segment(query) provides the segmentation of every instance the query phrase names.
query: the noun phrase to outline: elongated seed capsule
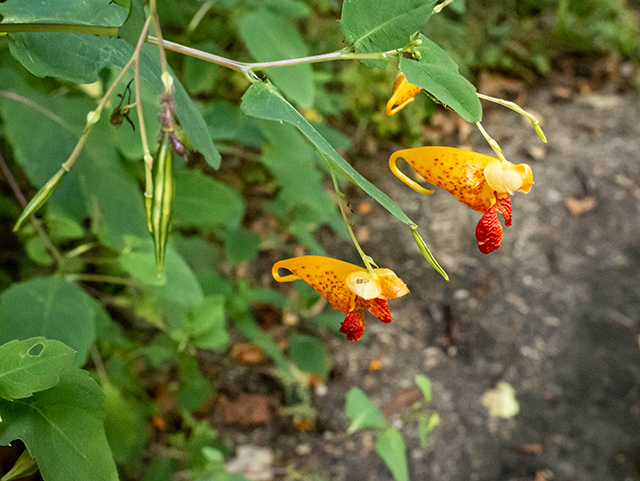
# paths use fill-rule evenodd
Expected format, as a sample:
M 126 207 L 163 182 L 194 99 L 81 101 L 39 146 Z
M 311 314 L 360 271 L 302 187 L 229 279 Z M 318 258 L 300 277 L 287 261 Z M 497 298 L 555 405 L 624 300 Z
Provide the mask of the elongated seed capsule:
M 171 207 L 174 189 L 173 185 L 172 166 L 172 150 L 170 144 L 169 133 L 165 131 L 162 135 L 162 139 L 154 165 L 155 174 L 153 190 L 152 208 L 151 209 L 152 231 L 155 249 L 155 254 L 158 277 L 162 276 L 171 214 Z
M 14 232 L 18 230 L 30 216 L 42 207 L 58 185 L 62 179 L 68 172 L 66 169 L 61 168 L 38 192 L 32 199 L 25 208 L 16 223 L 13 229 Z

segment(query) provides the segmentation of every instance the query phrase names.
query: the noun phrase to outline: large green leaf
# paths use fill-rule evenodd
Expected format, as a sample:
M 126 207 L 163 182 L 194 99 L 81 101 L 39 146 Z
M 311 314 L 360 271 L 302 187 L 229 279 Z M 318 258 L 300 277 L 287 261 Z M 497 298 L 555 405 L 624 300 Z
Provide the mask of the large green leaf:
M 99 72 L 104 68 L 111 65 L 122 68 L 132 56 L 134 47 L 125 40 L 81 34 L 42 32 L 44 33 L 18 33 L 10 35 L 10 48 L 12 55 L 33 74 L 40 77 L 50 76 L 76 83 L 90 83 L 97 80 Z M 175 89 L 175 112 L 184 130 L 189 136 L 193 148 L 202 154 L 209 165 L 218 169 L 221 160 L 220 155 L 214 145 L 207 126 L 199 110 L 191 100 L 176 76 L 172 72 Z M 150 83 L 155 89 L 158 96 L 162 93 L 163 87 L 157 48 L 150 45 L 144 45 L 141 53 L 140 68 L 141 77 Z
M 35 337 L 22 341 L 14 340 L 0 346 L 0 397 L 10 400 L 29 397 L 35 392 L 39 392 L 54 386 L 59 382 L 60 376 L 66 372 L 71 366 L 74 358 L 74 350 L 63 343 L 55 340 L 48 340 L 43 337 Z
M 412 35 L 421 30 L 431 16 L 437 0 L 345 0 L 342 7 L 341 28 L 348 41 L 353 44 L 356 52 L 381 52 L 401 48 L 408 44 Z M 376 61 L 369 64 L 384 67 L 384 61 Z
M 352 433 L 358 429 L 371 427 L 384 428 L 387 426 L 385 417 L 382 412 L 374 402 L 370 400 L 362 390 L 356 387 L 352 387 L 348 392 L 346 398 L 346 407 L 345 409 L 347 417 L 351 420 L 351 425 L 348 429 L 347 433 Z
M 203 302 L 190 310 L 186 326 L 186 332 L 189 338 L 196 347 L 217 350 L 221 350 L 226 347 L 229 339 L 225 323 L 225 298 L 221 295 L 213 295 L 205 298 Z
M 119 6 L 112 2 L 106 2 L 102 0 L 85 0 L 81 1 L 57 0 L 7 0 L 0 3 L 0 17 L 4 17 L 2 23 L 64 23 L 109 26 L 121 26 L 128 14 L 128 9 Z
M 376 444 L 376 451 L 385 462 L 393 474 L 395 481 L 409 481 L 407 464 L 405 443 L 400 432 L 396 429 L 389 428 L 379 435 Z
M 238 26 L 238 33 L 247 46 L 252 56 L 259 62 L 264 62 L 308 56 L 308 49 L 291 19 L 274 13 L 264 8 L 244 15 L 240 20 Z M 315 95 L 312 68 L 310 64 L 301 64 L 292 66 L 269 69 L 265 71 L 272 81 L 284 94 L 287 98 L 305 108 L 312 107 Z
M 420 60 L 415 60 L 403 57 L 400 61 L 400 70 L 406 75 L 407 81 L 423 88 L 438 101 L 451 108 L 467 121 L 472 123 L 479 122 L 482 118 L 482 108 L 474 86 L 458 72 L 458 66 L 445 51 L 436 44 L 421 34 L 422 43 L 417 49 L 420 55 Z
M 0 444 L 6 445 L 17 439 L 21 439 L 31 454 L 36 458 L 43 478 L 50 481 L 88 480 L 97 481 L 113 481 L 118 479 L 117 471 L 106 439 L 103 422 L 104 414 L 104 396 L 96 383 L 89 376 L 87 372 L 79 369 L 73 369 L 62 376 L 59 383 L 54 387 L 37 393 L 23 401 L 11 402 L 0 399 L 0 411 L 2 415 L 0 426 Z
M 14 285 L 0 295 L 0 344 L 16 339 L 21 340 L 42 336 L 48 339 L 57 339 L 77 351 L 74 366 L 82 366 L 86 361 L 89 349 L 95 340 L 96 333 L 95 320 L 96 313 L 91 298 L 74 283 L 65 281 L 60 275 L 35 279 Z
M 300 334 L 293 334 L 289 339 L 289 343 L 288 348 L 289 356 L 299 369 L 305 372 L 319 375 L 326 379 L 329 369 L 329 365 L 326 351 L 322 343 L 316 338 L 311 336 Z
M 64 98 L 52 95 L 46 96 L 26 87 L 20 77 L 12 69 L 4 67 L 0 69 L 0 88 L 12 92 L 13 98 L 0 97 L 0 115 L 3 121 L 3 132 L 13 149 L 14 156 L 34 186 L 40 188 L 59 170 L 62 163 L 66 160 L 76 144 L 86 120 L 86 112 L 93 107 L 90 98 Z M 61 214 L 79 221 L 83 220 L 87 213 L 81 194 L 78 175 L 67 175 L 48 202 L 49 207 Z M 38 135 L 33 134 L 37 125 Z
M 344 158 L 340 156 L 332 145 L 314 129 L 304 117 L 288 102 L 282 96 L 269 82 L 255 82 L 245 93 L 242 99 L 241 107 L 244 113 L 251 116 L 268 120 L 283 121 L 294 125 L 314 146 L 319 153 L 333 168 L 362 189 L 385 208 L 400 221 L 409 225 L 413 223 L 397 204 L 355 170 Z
M 175 175 L 175 189 L 174 214 L 175 222 L 180 226 L 201 228 L 209 232 L 221 227 L 238 228 L 244 214 L 244 202 L 242 198 L 237 192 L 226 185 L 207 176 L 198 171 L 186 170 Z
M 147 231 L 141 193 L 135 177 L 127 172 L 111 140 L 114 129 L 104 117 L 94 128 L 71 173 L 67 175 L 47 202 L 47 208 L 59 215 L 81 224 L 89 214 L 93 217 L 93 229 L 104 244 L 117 250 L 124 247 L 123 235 L 145 236 Z M 51 95 L 45 96 L 20 84 L 10 70 L 2 68 L 0 72 L 0 86 L 12 91 L 13 98 L 0 98 L 0 114 L 3 119 L 6 135 L 13 147 L 15 157 L 35 187 L 42 187 L 69 156 L 81 135 L 86 119 L 86 112 L 95 107 L 95 102 L 86 98 L 70 98 Z

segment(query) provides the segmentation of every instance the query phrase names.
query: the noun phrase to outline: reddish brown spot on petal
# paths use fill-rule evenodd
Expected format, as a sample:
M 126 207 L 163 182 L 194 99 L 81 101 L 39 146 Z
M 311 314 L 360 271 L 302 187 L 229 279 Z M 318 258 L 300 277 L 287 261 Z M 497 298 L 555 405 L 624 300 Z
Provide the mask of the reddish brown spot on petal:
M 357 307 L 354 311 L 349 312 L 346 318 L 341 324 L 340 332 L 346 335 L 347 340 L 353 341 L 357 341 L 361 339 L 363 335 L 365 327 L 364 314 L 362 308 Z
M 476 237 L 479 249 L 482 253 L 487 254 L 492 252 L 500 247 L 501 242 L 503 235 L 503 230 L 494 207 L 490 207 L 484 214 L 477 225 L 476 230 Z
M 368 300 L 363 299 L 359 297 L 358 302 L 365 308 L 381 321 L 385 323 L 389 323 L 393 321 L 390 311 L 387 300 L 380 298 L 376 298 Z

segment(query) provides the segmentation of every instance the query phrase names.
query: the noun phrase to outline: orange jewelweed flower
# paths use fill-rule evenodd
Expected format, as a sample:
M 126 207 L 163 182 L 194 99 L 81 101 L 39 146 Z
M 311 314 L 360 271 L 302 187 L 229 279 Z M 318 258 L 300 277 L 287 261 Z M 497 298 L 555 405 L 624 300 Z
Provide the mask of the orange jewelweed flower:
M 373 269 L 373 275 L 367 269 L 336 259 L 320 256 L 309 255 L 279 261 L 272 267 L 272 275 L 277 282 L 289 282 L 302 279 L 306 282 L 324 297 L 334 308 L 347 316 L 342 323 L 339 331 L 345 334 L 348 340 L 356 341 L 361 339 L 365 328 L 364 308 L 370 312 L 382 322 L 389 323 L 393 320 L 386 300 L 400 297 L 410 292 L 404 282 L 389 269 Z M 281 268 L 287 269 L 294 274 L 281 277 L 278 273 Z
M 415 96 L 420 92 L 421 87 L 410 83 L 406 80 L 405 74 L 400 72 L 397 77 L 394 83 L 392 95 L 386 105 L 386 113 L 389 117 L 404 108 L 409 103 L 413 101 Z
M 439 147 L 424 147 L 402 150 L 394 153 L 389 160 L 390 169 L 401 180 L 419 193 L 432 194 L 433 190 L 427 190 L 398 170 L 396 162 L 399 157 L 405 159 L 418 174 L 430 183 L 447 190 L 461 202 L 474 210 L 483 214 L 476 228 L 476 236 L 480 251 L 486 254 L 494 251 L 500 246 L 503 234 L 503 230 L 497 215 L 498 211 L 504 217 L 506 226 L 510 226 L 512 222 L 512 208 L 510 195 L 515 191 L 528 193 L 533 184 L 531 167 L 525 163 L 516 165 L 487 155 L 455 148 Z

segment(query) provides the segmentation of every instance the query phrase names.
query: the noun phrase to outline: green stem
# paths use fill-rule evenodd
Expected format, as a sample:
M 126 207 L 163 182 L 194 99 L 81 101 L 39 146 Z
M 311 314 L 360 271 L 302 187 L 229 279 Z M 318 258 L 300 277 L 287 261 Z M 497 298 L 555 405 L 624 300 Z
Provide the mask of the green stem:
M 538 119 L 534 116 L 526 111 L 514 102 L 508 101 L 501 99 L 488 96 L 483 94 L 477 93 L 477 96 L 481 99 L 487 100 L 508 108 L 514 111 L 527 118 L 532 124 L 536 132 L 545 143 L 547 143 L 547 139 L 539 124 Z
M 371 264 L 375 264 L 370 256 L 366 255 L 359 244 L 343 207 L 342 198 L 346 196 L 340 191 L 336 177 L 332 166 L 327 163 L 333 182 L 335 191 L 338 198 L 338 205 L 342 216 L 348 230 L 349 234 L 369 273 L 375 275 Z
M 496 154 L 501 162 L 508 162 L 504 155 L 502 150 L 497 141 L 490 137 L 483 127 L 480 122 L 476 122 L 476 126 L 477 126 L 484 137 Z
M 117 38 L 118 34 L 118 27 L 74 24 L 44 23 L 11 23 L 7 24 L 0 24 L 0 33 L 40 32 L 51 32 L 68 33 L 87 34 Z
M 311 63 L 317 63 L 336 60 L 351 60 L 382 59 L 387 60 L 398 57 L 398 50 L 392 50 L 384 52 L 364 53 L 359 53 L 344 51 L 340 51 L 324 54 L 298 58 L 281 60 L 266 62 L 246 63 L 233 60 L 172 42 L 163 40 L 163 43 L 166 49 L 185 55 L 200 59 L 212 63 L 240 72 L 250 72 L 272 68 Z M 158 45 L 158 39 L 149 35 L 148 40 L 149 44 Z

